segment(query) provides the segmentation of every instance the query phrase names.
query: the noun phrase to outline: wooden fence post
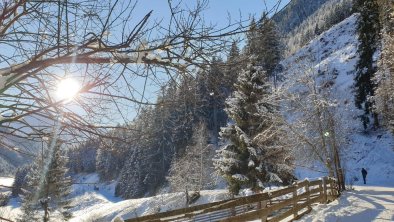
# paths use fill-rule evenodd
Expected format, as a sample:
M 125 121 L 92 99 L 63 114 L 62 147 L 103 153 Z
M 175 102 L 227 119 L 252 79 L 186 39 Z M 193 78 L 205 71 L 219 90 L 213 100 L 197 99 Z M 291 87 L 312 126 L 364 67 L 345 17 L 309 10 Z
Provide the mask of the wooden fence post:
M 307 182 L 305 186 L 305 191 L 307 194 L 307 202 L 311 201 L 310 200 L 310 192 L 309 183 L 310 183 L 308 179 Z M 308 210 L 312 209 L 311 206 L 311 204 L 308 204 Z
M 319 182 L 320 196 L 320 203 L 323 203 L 323 198 L 324 194 L 323 189 L 323 180 L 321 180 L 320 184 Z M 320 179 L 319 180 L 320 182 Z
M 261 215 L 261 220 L 262 222 L 266 222 L 267 220 L 268 215 L 264 210 Z M 266 208 L 267 206 L 267 202 L 269 201 L 265 200 L 260 202 L 261 204 L 261 209 Z
M 293 197 L 293 212 L 294 210 L 293 215 L 294 219 L 298 217 L 298 211 L 296 210 L 298 201 L 297 198 L 297 194 L 298 184 L 296 183 L 294 184 Z
M 235 207 L 231 207 L 230 210 L 230 215 L 232 216 L 236 216 L 236 211 Z
M 326 203 L 327 203 L 327 177 L 323 177 L 322 184 L 323 182 L 323 196 L 324 194 L 323 198 L 323 202 Z
M 337 180 L 335 179 L 333 179 L 333 187 L 335 194 L 336 199 L 339 195 L 338 186 Z
M 335 193 L 334 182 L 333 178 L 330 178 L 330 186 L 331 194 L 330 201 L 334 200 L 335 198 Z

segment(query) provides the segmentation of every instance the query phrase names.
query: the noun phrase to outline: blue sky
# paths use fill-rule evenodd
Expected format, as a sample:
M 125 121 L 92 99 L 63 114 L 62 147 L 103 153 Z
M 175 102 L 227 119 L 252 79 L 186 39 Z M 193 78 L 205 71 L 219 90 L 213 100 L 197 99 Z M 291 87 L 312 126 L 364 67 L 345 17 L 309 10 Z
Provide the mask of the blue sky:
M 223 28 L 230 22 L 235 22 L 241 19 L 245 21 L 252 16 L 259 18 L 263 12 L 272 10 L 275 6 L 275 9 L 279 10 L 287 4 L 291 0 L 223 0 L 209 0 L 206 10 L 203 12 L 205 23 L 211 23 L 218 28 Z M 162 20 L 166 22 L 172 12 L 170 12 L 167 0 L 140 0 L 137 4 L 134 13 L 134 22 L 138 21 L 147 13 L 151 10 L 153 10 L 151 20 Z M 159 88 L 149 81 L 148 80 L 145 96 L 150 102 L 154 102 Z M 144 79 L 134 79 L 134 87 L 139 90 L 143 91 Z M 195 4 L 197 0 L 183 0 L 182 5 L 184 7 L 188 7 L 192 8 Z M 128 113 L 132 120 L 135 114 L 135 113 L 131 109 Z M 179 0 L 173 0 L 173 4 L 175 5 Z M 228 20 L 230 16 L 231 21 Z
M 268 11 L 279 5 L 278 9 L 279 9 L 286 5 L 290 0 L 209 0 L 208 4 L 207 9 L 204 13 L 206 21 L 211 22 L 218 25 L 225 25 L 228 21 L 228 15 L 230 15 L 232 20 L 238 20 L 241 15 L 243 19 L 247 19 L 251 14 L 259 18 L 263 12 L 268 10 Z M 143 0 L 139 1 L 135 12 L 142 15 L 153 9 L 153 18 L 163 18 L 168 16 L 169 10 L 168 4 L 167 0 Z M 183 5 L 187 4 L 190 8 L 195 4 L 196 0 L 184 0 Z M 178 1 L 173 1 L 174 3 Z
M 279 3 L 280 3 L 279 9 L 287 4 L 290 0 L 281 0 L 280 2 L 277 0 L 219 0 L 210 0 L 209 3 L 209 7 L 206 13 L 207 17 L 214 21 L 222 22 L 220 21 L 227 18 L 227 11 L 234 19 L 239 18 L 241 12 L 242 18 L 246 18 L 250 15 L 254 15 L 259 18 L 263 12 L 271 9 Z

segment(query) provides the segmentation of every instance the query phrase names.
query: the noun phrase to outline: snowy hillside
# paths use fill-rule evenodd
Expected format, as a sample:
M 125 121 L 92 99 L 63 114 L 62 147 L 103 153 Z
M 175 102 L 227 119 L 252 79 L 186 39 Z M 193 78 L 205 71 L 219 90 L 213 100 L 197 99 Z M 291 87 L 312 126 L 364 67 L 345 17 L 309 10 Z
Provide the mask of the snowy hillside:
M 316 0 L 312 1 L 298 0 L 292 0 L 280 11 L 273 16 L 273 20 L 277 23 L 280 29 L 285 33 L 292 31 L 296 27 L 302 23 L 305 19 L 313 13 L 323 4 L 328 0 Z
M 353 179 L 360 181 L 361 174 L 360 171 L 362 167 L 368 169 L 368 177 L 370 182 L 375 184 L 384 183 L 389 183 L 394 184 L 394 165 L 393 138 L 390 132 L 382 130 L 372 131 L 365 133 L 360 120 L 358 117 L 362 112 L 355 107 L 354 102 L 354 81 L 356 70 L 355 66 L 358 58 L 357 51 L 358 42 L 356 30 L 357 14 L 355 14 L 330 29 L 322 34 L 296 53 L 282 62 L 284 69 L 283 77 L 295 76 L 310 72 L 316 79 L 317 84 L 321 87 L 319 90 L 328 90 L 339 111 L 338 115 L 341 117 L 341 123 L 344 133 L 346 133 L 346 141 L 342 144 L 345 165 L 344 168 L 348 180 Z M 295 173 L 299 178 L 320 176 L 324 174 L 322 169 L 314 164 L 310 164 L 307 168 L 298 168 Z M 315 169 L 310 171 L 308 168 Z
M 98 175 L 94 173 L 92 174 L 83 174 L 77 175 L 74 179 L 75 183 L 72 188 L 71 201 L 71 206 L 70 211 L 74 217 L 69 221 L 76 222 L 80 221 L 89 222 L 100 219 L 100 221 L 110 221 L 116 218 L 121 218 L 126 219 L 171 210 L 177 209 L 185 207 L 185 193 L 175 193 L 163 194 L 147 198 L 124 200 L 120 198 L 114 197 L 114 190 L 116 181 L 100 183 Z M 193 205 L 196 205 L 218 201 L 230 198 L 227 189 L 218 189 L 220 190 L 202 191 L 201 196 Z M 21 211 L 21 198 L 11 198 L 6 207 L 0 207 L 0 217 L 13 218 L 17 218 Z M 3 178 L 0 177 L 0 185 L 4 185 L 11 186 L 13 180 L 5 177 Z

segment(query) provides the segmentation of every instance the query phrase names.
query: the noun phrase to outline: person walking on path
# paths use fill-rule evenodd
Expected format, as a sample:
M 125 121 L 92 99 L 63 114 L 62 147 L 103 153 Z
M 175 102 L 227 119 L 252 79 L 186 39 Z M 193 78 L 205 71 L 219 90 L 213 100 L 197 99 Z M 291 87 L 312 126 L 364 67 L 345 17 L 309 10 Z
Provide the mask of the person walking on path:
M 363 178 L 364 184 L 366 184 L 366 180 L 367 172 L 363 167 L 361 171 Z

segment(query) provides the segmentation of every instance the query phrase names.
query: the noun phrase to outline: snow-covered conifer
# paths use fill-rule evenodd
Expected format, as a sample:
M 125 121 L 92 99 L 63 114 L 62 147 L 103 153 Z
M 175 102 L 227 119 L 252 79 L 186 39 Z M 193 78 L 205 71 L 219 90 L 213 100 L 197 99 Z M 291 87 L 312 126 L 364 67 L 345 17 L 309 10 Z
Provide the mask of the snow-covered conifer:
M 358 49 L 360 57 L 357 64 L 357 74 L 355 78 L 356 93 L 355 102 L 357 108 L 364 110 L 364 114 L 360 116 L 360 117 L 365 129 L 369 126 L 371 114 L 372 114 L 374 127 L 379 126 L 377 114 L 373 110 L 374 103 L 371 99 L 375 94 L 375 90 L 376 86 L 373 80 L 373 78 L 377 70 L 375 54 L 379 46 L 380 32 L 379 8 L 376 0 L 356 0 L 356 6 L 360 14 L 359 22 L 358 26 L 359 38 L 360 43 Z
M 218 152 L 215 162 L 215 167 L 224 176 L 228 183 L 230 192 L 236 195 L 242 187 L 249 187 L 256 191 L 264 188 L 264 184 L 269 183 L 288 183 L 292 178 L 292 167 L 289 166 L 289 151 L 277 143 L 278 138 L 275 132 L 279 123 L 274 119 L 278 117 L 278 108 L 274 99 L 271 88 L 267 80 L 268 78 L 265 72 L 259 67 L 249 64 L 246 69 L 241 73 L 235 86 L 236 90 L 233 96 L 229 98 L 226 103 L 226 111 L 231 119 L 227 127 L 223 127 L 220 134 L 224 144 Z M 268 154 L 275 150 L 276 155 Z
M 67 210 L 69 203 L 68 196 L 71 190 L 71 179 L 66 174 L 68 170 L 66 166 L 68 159 L 64 151 L 61 147 L 61 142 L 57 141 L 51 151 L 50 147 L 43 163 L 41 157 L 37 158 L 32 167 L 28 179 L 28 193 L 24 196 L 22 208 L 23 212 L 22 216 L 19 220 L 24 221 L 30 221 L 41 217 L 39 212 L 44 211 L 43 221 L 49 221 L 51 213 L 58 211 L 63 218 L 63 219 L 68 218 L 72 215 Z
M 32 165 L 31 164 L 27 164 L 18 168 L 15 174 L 14 180 L 12 188 L 12 196 L 17 196 L 21 194 L 23 194 L 23 189 L 25 189 L 27 188 L 28 178 L 28 174 L 30 173 Z
M 138 147 L 131 151 L 131 154 L 126 161 L 121 173 L 117 184 L 115 190 L 115 196 L 121 196 L 124 198 L 137 198 L 143 196 L 146 191 L 146 189 L 143 183 L 143 177 L 144 173 L 142 167 L 143 166 L 142 161 L 143 156 L 141 156 L 141 149 Z
M 394 2 L 387 0 L 379 0 L 380 14 L 380 18 L 382 25 L 381 35 L 382 39 L 381 55 L 378 64 L 378 71 L 374 77 L 374 82 L 376 86 L 375 93 L 373 100 L 376 104 L 375 111 L 382 115 L 382 124 L 383 125 L 389 128 L 394 132 L 394 102 L 393 98 L 394 90 L 394 78 L 393 74 L 394 66 L 394 40 L 393 36 L 394 32 Z

